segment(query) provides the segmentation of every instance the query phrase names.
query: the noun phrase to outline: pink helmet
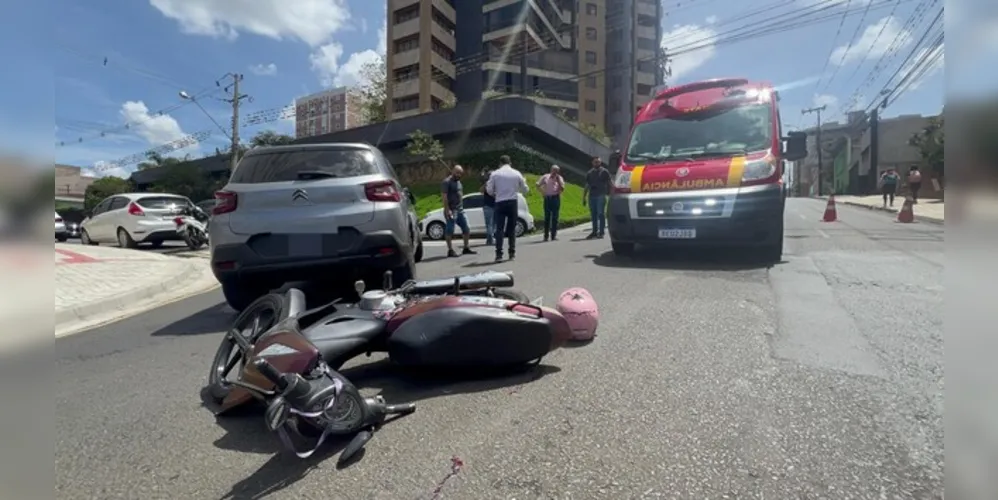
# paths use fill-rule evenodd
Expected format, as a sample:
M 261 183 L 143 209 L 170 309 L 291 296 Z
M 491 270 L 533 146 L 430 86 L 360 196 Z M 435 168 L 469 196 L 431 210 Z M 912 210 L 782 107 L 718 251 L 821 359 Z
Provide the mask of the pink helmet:
M 596 336 L 595 332 L 597 328 L 599 319 L 599 313 L 597 304 L 589 291 L 576 286 L 565 291 L 560 295 L 555 308 L 564 316 L 572 332 L 572 340 L 590 340 Z

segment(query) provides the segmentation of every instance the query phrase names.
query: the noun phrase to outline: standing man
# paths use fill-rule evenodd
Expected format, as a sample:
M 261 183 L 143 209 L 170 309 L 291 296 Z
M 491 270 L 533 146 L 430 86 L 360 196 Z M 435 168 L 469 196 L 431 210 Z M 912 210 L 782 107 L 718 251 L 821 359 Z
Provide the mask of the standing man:
M 564 180 L 560 175 L 560 168 L 556 165 L 552 165 L 549 173 L 544 175 L 538 180 L 537 187 L 541 190 L 543 195 L 544 223 L 544 241 L 552 240 L 556 240 L 559 219 L 560 207 L 560 196 L 564 189 Z
M 460 227 L 463 233 L 464 246 L 462 254 L 473 254 L 478 253 L 470 249 L 470 231 L 463 208 L 463 187 L 461 181 L 463 174 L 463 169 L 460 165 L 456 165 L 452 168 L 451 175 L 444 179 L 441 188 L 441 196 L 444 203 L 444 213 L 446 222 L 445 229 L 445 239 L 448 250 L 447 257 L 457 257 L 458 255 L 452 248 L 452 239 L 455 229 L 455 225 Z
M 486 234 L 486 245 L 494 245 L 495 225 L 494 211 L 495 205 L 495 197 L 486 192 L 486 187 L 488 180 L 491 175 L 491 170 L 485 170 L 482 174 L 482 183 L 480 191 L 483 195 L 483 212 Z
M 606 217 L 605 217 L 607 198 L 611 191 L 613 181 L 610 173 L 605 167 L 599 157 L 593 157 L 590 169 L 587 173 L 583 196 L 583 205 L 589 204 L 592 227 L 592 231 L 585 239 L 604 238 L 606 225 Z
M 529 189 L 525 179 L 521 173 L 513 168 L 509 156 L 503 154 L 500 158 L 501 167 L 492 172 L 486 184 L 486 192 L 495 197 L 495 216 L 496 232 L 495 236 L 496 254 L 495 262 L 501 262 L 503 258 L 503 236 L 507 237 L 509 244 L 509 260 L 515 260 L 516 223 L 518 216 L 518 192 L 526 193 Z
M 883 198 L 883 207 L 887 209 L 888 205 L 893 208 L 896 193 L 897 193 L 900 182 L 900 177 L 896 171 L 892 168 L 890 168 L 881 175 L 880 180 L 881 191 Z

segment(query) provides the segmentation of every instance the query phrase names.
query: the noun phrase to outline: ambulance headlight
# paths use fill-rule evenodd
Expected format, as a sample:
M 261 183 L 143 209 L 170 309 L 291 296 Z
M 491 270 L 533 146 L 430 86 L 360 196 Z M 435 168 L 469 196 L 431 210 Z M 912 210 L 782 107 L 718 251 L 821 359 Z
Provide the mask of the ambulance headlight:
M 776 161 L 772 154 L 768 154 L 760 159 L 746 162 L 743 171 L 742 182 L 755 181 L 771 177 L 776 171 Z

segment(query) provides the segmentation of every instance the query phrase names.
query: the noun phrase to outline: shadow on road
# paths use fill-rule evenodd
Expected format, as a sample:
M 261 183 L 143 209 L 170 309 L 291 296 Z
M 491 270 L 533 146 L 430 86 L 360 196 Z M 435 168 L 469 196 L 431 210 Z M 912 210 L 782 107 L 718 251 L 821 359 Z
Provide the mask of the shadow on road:
M 152 333 L 152 336 L 174 336 L 197 335 L 227 331 L 235 317 L 235 313 L 226 303 L 221 302 L 172 323 Z
M 585 257 L 593 259 L 593 263 L 602 267 L 644 269 L 707 271 L 741 271 L 763 269 L 774 267 L 775 263 L 762 261 L 755 253 L 734 250 L 672 249 L 668 250 L 656 249 L 638 249 L 632 256 L 626 257 L 618 256 L 612 250 L 599 255 L 586 255 Z
M 272 458 L 249 476 L 233 485 L 221 499 L 257 499 L 272 495 L 298 482 L 328 459 L 334 459 L 353 436 L 327 441 L 316 454 L 306 459 L 299 459 L 283 449 L 277 437 L 266 430 L 261 405 L 251 405 L 236 414 L 216 419 L 216 423 L 227 432 L 213 444 L 220 448 L 248 453 L 275 454 Z M 533 365 L 501 373 L 479 373 L 475 375 L 458 377 L 438 372 L 415 373 L 394 367 L 386 359 L 345 369 L 340 372 L 367 394 L 373 389 L 390 404 L 413 402 L 446 395 L 467 394 L 503 389 L 513 394 L 522 386 L 550 374 L 559 372 L 560 368 L 548 365 Z M 206 390 L 202 390 L 201 396 L 205 406 L 211 408 Z M 375 438 L 368 446 L 374 452 L 380 444 Z M 386 425 L 404 425 L 405 417 L 398 422 L 389 421 Z M 358 461 L 363 457 L 355 457 L 346 467 Z M 329 474 L 329 467 L 320 467 L 323 473 Z

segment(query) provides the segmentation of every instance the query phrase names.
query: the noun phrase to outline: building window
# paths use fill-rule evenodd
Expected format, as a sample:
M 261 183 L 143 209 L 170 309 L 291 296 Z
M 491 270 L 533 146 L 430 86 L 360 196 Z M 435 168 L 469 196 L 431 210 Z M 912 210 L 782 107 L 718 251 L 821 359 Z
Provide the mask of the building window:
M 588 64 L 596 64 L 597 62 L 597 57 L 596 52 L 592 51 L 586 51 L 585 55 L 585 59 Z
M 413 50 L 419 49 L 419 40 L 418 35 L 412 37 L 402 40 L 396 41 L 394 44 L 395 53 L 397 54 Z
M 657 45 L 656 40 L 652 39 L 639 37 L 637 40 L 637 47 L 642 50 L 657 50 Z
M 643 96 L 648 96 L 652 95 L 653 88 L 651 85 L 641 84 L 636 85 L 636 94 Z
M 595 3 L 591 2 L 587 2 L 586 7 L 586 14 L 590 16 L 596 16 L 598 11 L 597 5 Z
M 586 111 L 591 112 L 596 112 L 597 106 L 596 101 L 592 100 L 586 100 L 585 105 L 585 107 Z
M 589 88 L 595 89 L 597 86 L 597 77 L 595 76 L 588 76 L 586 79 L 586 86 Z
M 419 5 L 413 5 L 412 7 L 397 11 L 394 14 L 394 24 L 399 24 L 419 17 Z
M 598 39 L 598 34 L 596 28 L 592 27 L 587 27 L 586 30 L 586 38 L 589 40 L 594 40 L 594 41 Z

